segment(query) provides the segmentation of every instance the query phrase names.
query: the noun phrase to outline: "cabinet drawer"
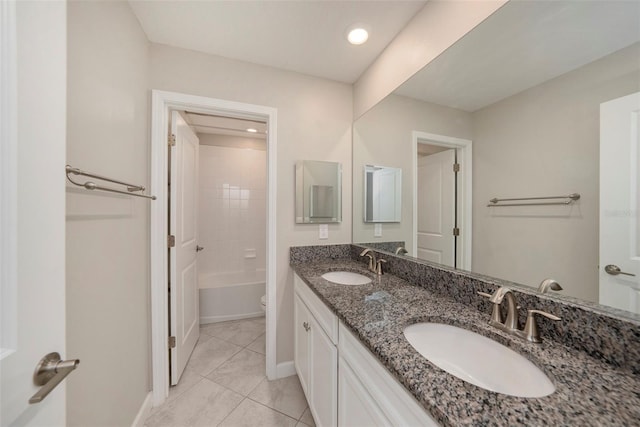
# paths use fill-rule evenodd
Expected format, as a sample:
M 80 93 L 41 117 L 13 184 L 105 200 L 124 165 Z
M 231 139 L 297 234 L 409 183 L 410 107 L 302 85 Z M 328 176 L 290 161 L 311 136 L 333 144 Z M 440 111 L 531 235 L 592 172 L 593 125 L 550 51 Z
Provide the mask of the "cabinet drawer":
M 294 274 L 294 288 L 295 292 L 305 304 L 320 326 L 324 331 L 332 342 L 337 346 L 338 340 L 338 321 L 337 317 L 315 294 L 304 282 L 297 274 Z

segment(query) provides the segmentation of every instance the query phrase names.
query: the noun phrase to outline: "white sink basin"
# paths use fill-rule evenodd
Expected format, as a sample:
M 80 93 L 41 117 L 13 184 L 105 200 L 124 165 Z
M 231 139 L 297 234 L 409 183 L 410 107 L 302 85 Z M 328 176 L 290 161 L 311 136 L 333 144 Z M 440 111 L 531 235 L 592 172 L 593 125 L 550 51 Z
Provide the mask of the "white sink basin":
M 527 359 L 510 349 L 488 338 L 470 331 L 450 325 L 434 323 L 419 323 L 404 328 L 404 335 L 411 345 L 422 355 L 438 367 L 463 380 L 488 390 L 513 396 L 526 397 L 543 397 L 555 392 L 555 387 L 543 372 Z
M 339 284 L 346 285 L 361 285 L 368 284 L 372 282 L 372 280 L 366 276 L 357 273 L 345 271 L 334 271 L 323 274 L 321 277 L 328 281 Z

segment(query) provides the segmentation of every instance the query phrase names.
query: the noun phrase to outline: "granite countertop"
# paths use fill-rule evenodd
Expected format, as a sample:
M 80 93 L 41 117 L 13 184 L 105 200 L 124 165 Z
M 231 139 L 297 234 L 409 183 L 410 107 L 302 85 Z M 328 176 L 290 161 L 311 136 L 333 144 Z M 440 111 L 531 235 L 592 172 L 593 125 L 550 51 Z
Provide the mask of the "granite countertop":
M 532 344 L 498 330 L 488 324 L 490 313 L 483 313 L 451 299 L 435 296 L 422 287 L 414 286 L 389 273 L 379 277 L 371 273 L 360 263 L 346 259 L 293 265 L 294 270 L 319 297 L 440 424 L 447 426 L 471 425 L 476 426 L 492 425 L 507 426 L 519 425 L 640 426 L 640 378 L 589 356 L 585 353 L 554 342 Z M 425 321 L 456 325 L 494 339 L 526 357 L 546 373 L 556 387 L 554 394 L 541 398 L 519 398 L 489 391 L 463 381 L 435 366 L 417 352 L 404 337 L 403 330 L 407 325 Z M 354 271 L 371 277 L 374 281 L 369 285 L 347 286 L 331 283 L 321 277 L 324 272 L 337 270 Z M 376 293 L 375 298 L 364 298 Z

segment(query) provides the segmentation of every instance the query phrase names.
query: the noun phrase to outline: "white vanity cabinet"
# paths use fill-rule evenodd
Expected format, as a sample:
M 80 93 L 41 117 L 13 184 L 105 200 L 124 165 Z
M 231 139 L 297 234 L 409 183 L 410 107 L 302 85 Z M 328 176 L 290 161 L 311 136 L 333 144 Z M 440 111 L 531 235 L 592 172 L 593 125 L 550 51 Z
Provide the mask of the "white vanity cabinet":
M 294 358 L 295 366 L 311 412 L 317 426 L 324 427 L 337 426 L 337 406 L 338 356 L 337 347 L 338 319 L 301 280 L 296 274 L 295 278 L 294 313 L 295 331 Z
M 388 426 L 416 426 L 427 427 L 439 426 L 414 398 L 360 342 L 296 274 L 294 278 L 294 317 L 295 327 L 294 362 L 313 417 L 317 426 L 359 427 Z

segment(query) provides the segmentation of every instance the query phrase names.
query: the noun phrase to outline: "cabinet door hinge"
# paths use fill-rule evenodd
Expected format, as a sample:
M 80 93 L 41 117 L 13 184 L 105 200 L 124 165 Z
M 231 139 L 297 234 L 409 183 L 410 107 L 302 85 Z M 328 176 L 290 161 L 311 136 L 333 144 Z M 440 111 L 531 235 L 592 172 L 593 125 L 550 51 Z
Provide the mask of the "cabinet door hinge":
M 173 235 L 169 235 L 168 238 L 168 247 L 170 248 L 175 247 L 175 236 Z
M 460 164 L 458 163 L 454 163 L 453 166 L 453 172 L 456 173 L 460 171 Z
M 176 144 L 176 138 L 174 134 L 169 134 L 168 139 L 168 145 L 171 146 L 175 146 Z
M 170 336 L 168 339 L 168 347 L 169 349 L 177 347 L 176 346 L 176 337 L 174 336 Z
M 453 228 L 453 235 L 455 236 L 459 236 L 460 234 L 460 229 L 458 227 L 454 227 L 456 228 Z

